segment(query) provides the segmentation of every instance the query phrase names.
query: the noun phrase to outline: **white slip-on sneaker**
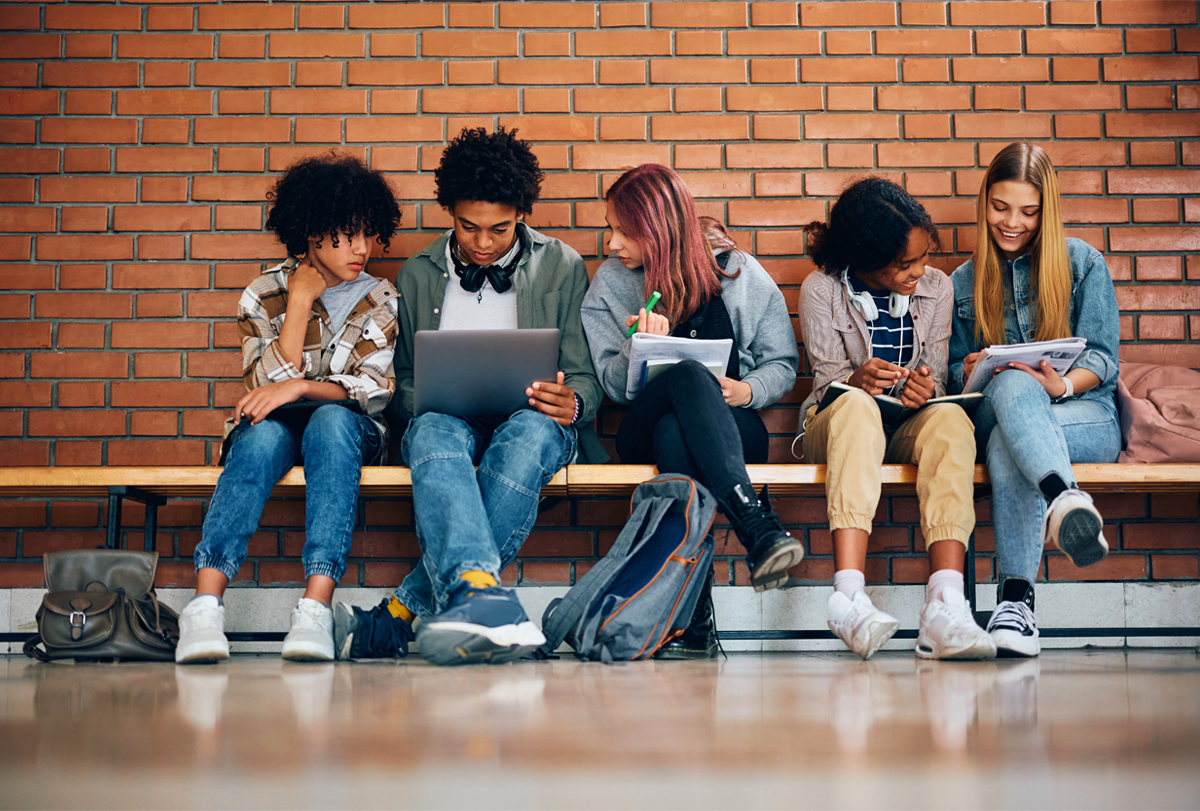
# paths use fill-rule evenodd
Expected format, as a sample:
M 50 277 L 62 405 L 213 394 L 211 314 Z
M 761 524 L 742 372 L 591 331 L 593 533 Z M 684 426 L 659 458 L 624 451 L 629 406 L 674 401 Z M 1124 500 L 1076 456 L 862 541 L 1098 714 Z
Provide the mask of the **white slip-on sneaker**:
M 928 601 L 921 612 L 919 634 L 916 646 L 916 655 L 921 658 L 932 659 L 991 659 L 997 656 L 996 646 L 991 636 L 976 623 L 962 592 L 952 588 L 944 588 L 941 599 Z
M 335 661 L 333 632 L 334 622 L 332 608 L 318 601 L 307 598 L 301 598 L 291 617 L 291 627 L 283 643 L 282 650 L 282 658 L 291 661 L 330 662 Z
M 228 660 L 230 654 L 228 641 L 224 633 L 224 607 L 215 595 L 204 594 L 193 598 L 184 608 L 179 617 L 180 635 L 175 654 L 175 661 L 180 664 L 190 664 L 211 663 Z
M 836 590 L 828 602 L 828 628 L 851 649 L 866 660 L 894 635 L 899 626 L 898 620 L 890 615 L 877 609 L 865 592 L 857 592 L 852 600 Z
M 1001 657 L 1037 657 L 1040 652 L 1039 636 L 1033 611 L 1023 601 L 1004 601 L 997 605 L 988 622 L 987 631 L 991 636 L 997 648 L 997 655 Z
M 1043 542 L 1049 540 L 1057 548 L 1069 557 L 1076 567 L 1085 567 L 1101 561 L 1108 553 L 1108 545 L 1102 533 L 1103 521 L 1089 494 L 1076 489 L 1068 489 L 1059 494 L 1049 505 L 1043 521 Z

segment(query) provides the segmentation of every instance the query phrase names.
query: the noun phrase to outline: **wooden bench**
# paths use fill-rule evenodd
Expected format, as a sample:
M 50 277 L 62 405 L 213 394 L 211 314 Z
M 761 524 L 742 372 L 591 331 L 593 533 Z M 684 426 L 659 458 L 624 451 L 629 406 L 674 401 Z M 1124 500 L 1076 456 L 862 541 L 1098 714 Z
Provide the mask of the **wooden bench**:
M 210 467 L 0 467 L 0 497 L 108 497 L 107 546 L 119 547 L 121 504 L 126 497 L 145 504 L 145 549 L 152 550 L 157 529 L 157 508 L 170 498 L 203 498 L 211 496 L 222 468 Z M 1200 492 L 1200 464 L 1121 465 L 1117 464 L 1079 464 L 1072 467 L 1080 487 L 1091 493 L 1144 492 Z M 557 497 L 628 497 L 638 484 L 656 475 L 654 466 L 616 465 L 572 465 L 560 470 L 543 490 L 543 495 Z M 773 496 L 824 496 L 826 469 L 822 464 L 748 465 L 752 482 L 757 486 L 769 483 Z M 364 467 L 359 492 L 363 499 L 412 496 L 411 472 L 404 467 Z M 1200 636 L 1198 628 L 1088 628 L 1080 629 L 1042 629 L 1045 637 Z M 911 465 L 883 465 L 883 492 L 887 494 L 915 494 L 916 467 Z M 827 631 L 722 632 L 723 637 L 733 639 L 814 639 L 831 637 Z M 303 496 L 305 484 L 303 468 L 292 468 L 271 491 L 274 498 Z M 966 581 L 967 599 L 974 605 L 975 589 L 973 544 L 968 546 Z M 973 481 L 978 489 L 988 487 L 986 466 L 976 465 Z M 915 636 L 915 631 L 901 631 L 898 636 Z

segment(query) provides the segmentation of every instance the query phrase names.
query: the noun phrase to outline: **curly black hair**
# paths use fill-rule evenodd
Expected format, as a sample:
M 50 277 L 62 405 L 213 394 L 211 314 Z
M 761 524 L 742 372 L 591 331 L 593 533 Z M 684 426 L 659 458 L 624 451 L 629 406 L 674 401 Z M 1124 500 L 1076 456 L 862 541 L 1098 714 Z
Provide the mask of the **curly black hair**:
M 356 157 L 331 153 L 325 156 L 306 158 L 290 166 L 266 195 L 274 204 L 267 218 L 267 228 L 274 231 L 293 257 L 308 252 L 310 236 L 321 240 L 328 235 L 337 246 L 339 233 L 365 233 L 387 249 L 401 221 L 401 214 L 392 185 L 381 173 L 369 169 Z
M 871 176 L 858 180 L 844 190 L 830 211 L 828 224 L 814 221 L 804 228 L 808 238 L 810 255 L 817 266 L 830 275 L 839 275 L 847 266 L 859 274 L 870 274 L 893 263 L 905 253 L 911 229 L 920 228 L 929 234 L 931 251 L 940 248 L 937 228 L 923 206 L 897 184 L 880 177 Z
M 473 200 L 511 206 L 520 214 L 530 214 L 539 196 L 543 176 L 538 160 L 526 142 L 516 138 L 516 131 L 502 127 L 490 135 L 484 128 L 465 129 L 448 144 L 435 174 L 438 204 L 450 210 L 458 201 Z

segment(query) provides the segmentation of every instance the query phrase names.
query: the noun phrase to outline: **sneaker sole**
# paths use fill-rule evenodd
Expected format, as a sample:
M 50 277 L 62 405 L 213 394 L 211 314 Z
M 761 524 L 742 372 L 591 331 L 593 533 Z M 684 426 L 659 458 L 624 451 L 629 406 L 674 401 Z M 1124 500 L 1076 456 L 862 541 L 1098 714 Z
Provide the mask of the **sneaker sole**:
M 423 625 L 417 641 L 423 658 L 433 664 L 440 666 L 453 666 L 471 664 L 506 664 L 530 654 L 545 642 L 545 637 L 530 621 L 517 624 L 491 628 L 466 623 L 444 622 Z
M 750 582 L 756 592 L 760 592 L 777 588 L 784 584 L 788 578 L 787 570 L 802 561 L 804 554 L 803 545 L 793 538 L 791 543 L 782 543 L 778 548 L 759 563 L 751 573 Z
M 868 659 L 882 647 L 886 642 L 890 640 L 898 629 L 900 624 L 898 620 L 882 620 L 869 623 L 868 627 L 869 643 L 865 652 L 858 652 L 864 660 Z
M 305 643 L 295 643 L 280 653 L 284 660 L 296 662 L 331 662 L 335 660 L 333 650 Z
M 1106 557 L 1108 550 L 1107 543 L 1101 539 L 1102 522 L 1093 511 L 1080 508 L 1069 511 L 1061 520 L 1058 529 L 1056 544 L 1072 561 L 1074 565 L 1081 568 L 1095 564 Z
M 1040 639 L 1036 636 L 1028 637 L 1013 631 L 997 630 L 990 633 L 996 648 L 998 658 L 1030 658 L 1038 656 L 1040 652 Z
M 187 649 L 177 648 L 175 658 L 176 664 L 209 664 L 227 661 L 230 656 L 227 642 L 223 647 L 219 645 L 194 645 Z
M 919 658 L 941 660 L 983 660 L 997 658 L 997 647 L 991 637 L 986 635 L 965 647 L 944 649 L 938 652 L 931 646 L 918 639 L 916 647 L 916 654 Z

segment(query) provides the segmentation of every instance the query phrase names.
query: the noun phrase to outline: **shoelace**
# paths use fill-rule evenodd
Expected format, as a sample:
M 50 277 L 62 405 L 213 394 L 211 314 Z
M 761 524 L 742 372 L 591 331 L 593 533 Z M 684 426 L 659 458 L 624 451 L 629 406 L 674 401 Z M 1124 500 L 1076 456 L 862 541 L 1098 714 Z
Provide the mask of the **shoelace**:
M 301 630 L 313 630 L 325 632 L 328 628 L 321 623 L 315 608 L 311 609 L 303 605 L 298 605 L 293 613 L 292 626 Z
M 1015 602 L 1009 601 L 1001 604 L 996 610 L 989 624 L 988 630 L 1002 629 L 1015 631 L 1026 635 L 1033 624 L 1030 609 L 1022 602 Z
M 408 655 L 408 643 L 414 640 L 415 636 L 409 623 L 391 616 L 387 609 L 388 602 L 386 599 L 368 614 L 372 618 L 368 638 L 368 650 L 393 656 L 397 650 L 403 655 Z

